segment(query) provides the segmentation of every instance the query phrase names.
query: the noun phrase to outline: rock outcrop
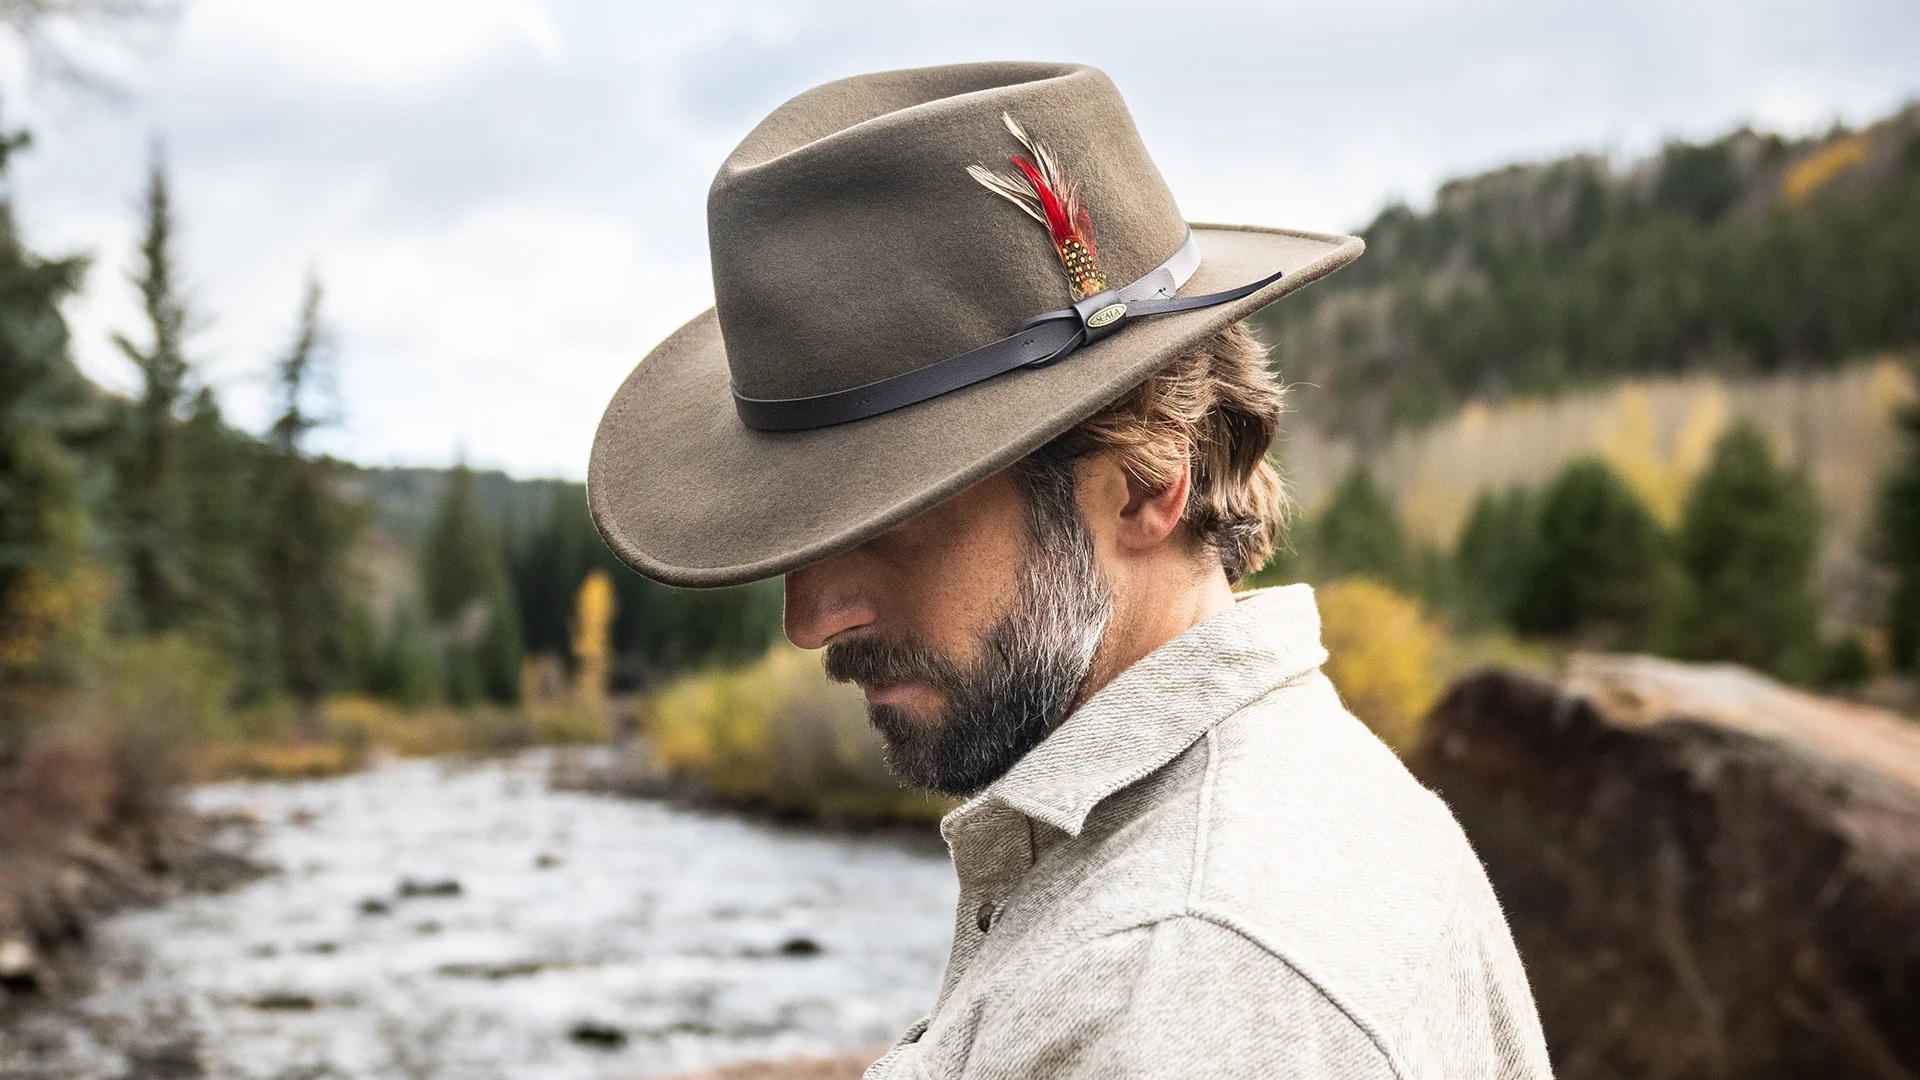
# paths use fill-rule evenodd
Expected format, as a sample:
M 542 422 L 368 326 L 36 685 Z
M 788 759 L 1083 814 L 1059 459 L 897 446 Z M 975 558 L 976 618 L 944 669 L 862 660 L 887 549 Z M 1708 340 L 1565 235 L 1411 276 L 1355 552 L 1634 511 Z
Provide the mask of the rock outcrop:
M 1920 727 L 1888 713 L 1792 691 L 1739 668 L 1691 666 L 1635 657 L 1578 658 L 1558 684 L 1499 670 L 1463 679 L 1436 707 L 1408 764 L 1449 802 L 1488 868 L 1529 973 L 1561 1080 L 1769 1077 L 1920 1078 Z

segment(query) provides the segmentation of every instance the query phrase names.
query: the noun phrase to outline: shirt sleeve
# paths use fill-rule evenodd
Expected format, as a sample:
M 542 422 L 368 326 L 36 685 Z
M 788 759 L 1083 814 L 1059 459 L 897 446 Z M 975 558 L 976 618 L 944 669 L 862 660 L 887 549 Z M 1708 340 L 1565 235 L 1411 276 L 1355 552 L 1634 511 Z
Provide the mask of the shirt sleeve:
M 982 1012 L 961 1075 L 974 1080 L 1011 1080 L 1194 1076 L 1334 1080 L 1392 1080 L 1396 1075 L 1388 1058 L 1365 1028 L 1287 963 L 1233 930 L 1199 918 L 1182 916 L 1097 939 L 1037 971 Z

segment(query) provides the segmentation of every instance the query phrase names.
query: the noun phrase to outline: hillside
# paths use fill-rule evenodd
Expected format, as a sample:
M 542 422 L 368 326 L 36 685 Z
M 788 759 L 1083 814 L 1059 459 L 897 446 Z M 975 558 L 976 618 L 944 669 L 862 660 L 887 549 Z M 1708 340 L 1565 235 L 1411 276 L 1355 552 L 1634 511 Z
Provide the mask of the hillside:
M 1362 462 L 1399 510 L 1411 538 L 1451 551 L 1480 492 L 1542 488 L 1570 459 L 1595 454 L 1614 468 L 1666 528 L 1678 525 L 1686 490 L 1707 464 L 1714 442 L 1738 419 L 1756 424 L 1786 461 L 1808 472 L 1823 512 L 1817 585 L 1827 613 L 1839 626 L 1871 624 L 1884 598 L 1884 574 L 1866 559 L 1866 542 L 1879 485 L 1900 454 L 1896 412 L 1920 396 L 1913 372 L 1891 356 L 1817 371 L 1738 377 L 1712 373 L 1627 378 L 1547 399 L 1519 398 L 1497 403 L 1469 402 L 1438 422 L 1394 431 L 1367 442 L 1327 433 L 1308 421 L 1287 425 L 1278 444 L 1289 489 L 1309 518 L 1319 513 L 1348 472 Z M 1299 415 L 1310 419 L 1317 405 L 1310 389 L 1293 403 Z
M 1390 205 L 1363 230 L 1369 251 L 1357 264 L 1255 319 L 1289 382 L 1312 385 L 1313 423 L 1367 444 L 1395 429 L 1432 422 L 1466 401 L 1535 396 L 1637 376 L 1713 373 L 1735 375 L 1825 369 L 1862 355 L 1920 344 L 1920 102 L 1863 129 L 1796 141 L 1742 129 L 1705 144 L 1672 143 L 1657 155 L 1619 168 L 1598 154 L 1513 166 L 1443 185 L 1428 212 Z
M 367 507 L 371 522 L 412 546 L 422 542 L 451 476 L 450 469 L 415 467 L 370 467 L 341 462 L 340 483 L 343 494 Z M 541 479 L 523 480 L 494 469 L 474 472 L 475 492 L 484 514 L 503 532 L 518 528 L 546 513 L 557 488 L 568 485 L 565 481 Z

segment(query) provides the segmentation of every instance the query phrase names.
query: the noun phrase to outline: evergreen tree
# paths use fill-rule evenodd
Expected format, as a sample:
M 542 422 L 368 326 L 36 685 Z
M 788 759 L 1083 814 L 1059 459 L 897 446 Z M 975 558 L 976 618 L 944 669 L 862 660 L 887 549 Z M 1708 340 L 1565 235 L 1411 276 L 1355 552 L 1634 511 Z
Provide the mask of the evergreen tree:
M 275 367 L 281 408 L 270 430 L 269 451 L 262 456 L 261 490 L 267 513 L 260 554 L 262 574 L 274 624 L 284 688 L 310 707 L 339 679 L 345 660 L 349 605 L 347 555 L 358 526 L 357 514 L 333 492 L 329 465 L 306 456 L 302 440 L 321 420 L 308 408 L 307 399 L 326 376 L 331 342 L 320 318 L 321 288 L 317 278 L 309 280 L 293 344 Z
M 569 656 L 571 636 L 570 620 L 577 588 L 594 567 L 606 568 L 617 587 L 633 588 L 625 579 L 645 580 L 622 567 L 618 573 L 611 572 L 619 565 L 593 528 L 583 486 L 555 481 L 549 485 L 547 505 L 531 521 L 525 522 L 509 536 L 515 591 L 522 621 L 522 633 L 526 651 L 564 658 Z M 625 595 L 614 606 L 625 607 Z
M 1597 458 L 1571 461 L 1542 493 L 1535 522 L 1534 541 L 1515 609 L 1515 624 L 1523 631 L 1573 637 L 1590 646 L 1616 649 L 1648 647 L 1674 586 L 1674 570 L 1668 542 L 1651 513 L 1611 468 Z
M 1891 660 L 1899 670 L 1920 674 L 1920 405 L 1910 405 L 1899 414 L 1898 421 L 1905 444 L 1902 457 L 1882 482 L 1874 529 L 1873 552 L 1879 562 L 1893 573 L 1894 582 L 1887 613 L 1886 626 Z
M 701 664 L 741 662 L 756 659 L 781 636 L 782 596 L 778 579 L 722 589 L 677 589 L 648 580 L 623 565 L 601 540 L 592 522 L 583 485 L 553 481 L 545 509 L 529 523 L 523 523 L 512 539 L 513 577 L 527 651 L 569 656 L 576 591 L 595 568 L 608 572 L 615 589 L 611 681 L 616 688 L 634 688 Z
M 139 341 L 126 334 L 114 334 L 114 343 L 141 373 L 141 394 L 122 408 L 116 457 L 116 500 L 128 587 L 128 612 L 133 629 L 146 633 L 185 632 L 213 650 L 239 675 L 238 692 L 250 698 L 277 692 L 282 682 L 274 625 L 268 614 L 258 557 L 267 507 L 256 487 L 265 450 L 258 440 L 228 425 L 210 388 L 195 385 L 186 346 L 194 321 L 182 288 L 176 255 L 173 201 L 162 158 L 156 149 L 143 200 L 145 216 L 134 274 L 146 325 Z
M 1318 520 L 1314 547 L 1320 572 L 1327 577 L 1358 575 L 1373 577 L 1390 584 L 1407 585 L 1410 567 L 1405 536 L 1399 516 L 1390 499 L 1377 487 L 1365 466 L 1356 466 L 1336 491 Z
M 442 655 L 430 625 L 419 605 L 410 600 L 397 608 L 386 645 L 383 672 L 383 691 L 403 705 L 418 707 L 446 696 Z
M 1472 618 L 1490 618 L 1504 624 L 1512 624 L 1534 542 L 1535 508 L 1528 492 L 1516 486 L 1501 494 L 1482 492 L 1478 497 L 1457 542 L 1454 562 L 1468 595 L 1462 607 Z
M 423 552 L 422 578 L 427 611 L 442 641 L 444 689 L 449 702 L 463 704 L 486 698 L 505 703 L 517 699 L 521 654 L 519 618 L 496 531 L 479 506 L 472 470 L 460 463 L 451 473 Z
M 1819 662 L 1817 604 L 1810 586 L 1821 526 L 1813 487 L 1805 475 L 1778 467 L 1763 433 L 1745 421 L 1730 428 L 1716 444 L 1709 465 L 1692 486 L 1685 505 L 1678 540 L 1681 564 L 1687 573 L 1688 590 L 1678 614 L 1674 652 L 1693 658 L 1734 661 L 1792 679 L 1811 679 Z
M 190 365 L 184 350 L 191 319 L 175 273 L 172 199 L 161 155 L 156 148 L 144 198 L 145 220 L 132 281 L 141 295 L 148 340 L 142 345 L 117 332 L 112 340 L 141 373 L 142 391 L 127 413 L 123 427 L 126 440 L 120 455 L 120 508 L 123 515 L 122 534 L 134 622 L 143 631 L 164 631 L 179 628 L 188 621 L 192 586 L 187 560 L 190 549 L 183 491 L 179 420 L 186 403 Z
M 18 233 L 11 194 L 0 194 L 0 691 L 27 682 L 64 677 L 74 657 L 61 641 L 73 627 L 81 563 L 90 521 L 83 490 L 88 470 L 83 448 L 101 420 L 86 383 L 72 361 L 61 302 L 79 288 L 86 262 L 78 258 L 45 259 L 28 249 Z M 4 180 L 12 155 L 28 144 L 25 133 L 0 134 L 0 180 Z M 9 712 L 7 703 L 0 700 L 0 715 Z
M 277 694 L 281 681 L 274 632 L 258 567 L 258 553 L 268 511 L 255 488 L 266 451 L 255 438 L 227 424 L 212 391 L 203 387 L 193 394 L 185 419 L 167 436 L 178 472 L 171 487 L 171 515 L 179 528 L 178 549 L 170 553 L 180 571 L 184 587 L 172 625 L 152 628 L 184 631 L 218 655 L 237 675 L 236 693 L 248 699 Z

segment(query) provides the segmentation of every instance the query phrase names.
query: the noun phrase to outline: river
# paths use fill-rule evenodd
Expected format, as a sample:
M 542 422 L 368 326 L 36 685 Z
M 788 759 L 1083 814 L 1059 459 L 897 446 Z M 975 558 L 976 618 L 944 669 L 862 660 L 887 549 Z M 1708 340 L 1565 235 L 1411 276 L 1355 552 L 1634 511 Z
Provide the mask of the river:
M 547 782 L 550 754 L 535 752 L 499 762 L 404 761 L 325 781 L 207 785 L 191 795 L 198 810 L 255 820 L 226 839 L 277 870 L 227 894 L 190 896 L 109 919 L 97 931 L 94 985 L 68 1005 L 33 1015 L 1 1038 L 0 1075 L 27 1077 L 436 1078 L 639 1078 L 747 1058 L 845 1050 L 888 1042 L 931 1004 L 945 957 L 956 887 L 939 844 L 798 830 L 650 802 L 554 790 Z

